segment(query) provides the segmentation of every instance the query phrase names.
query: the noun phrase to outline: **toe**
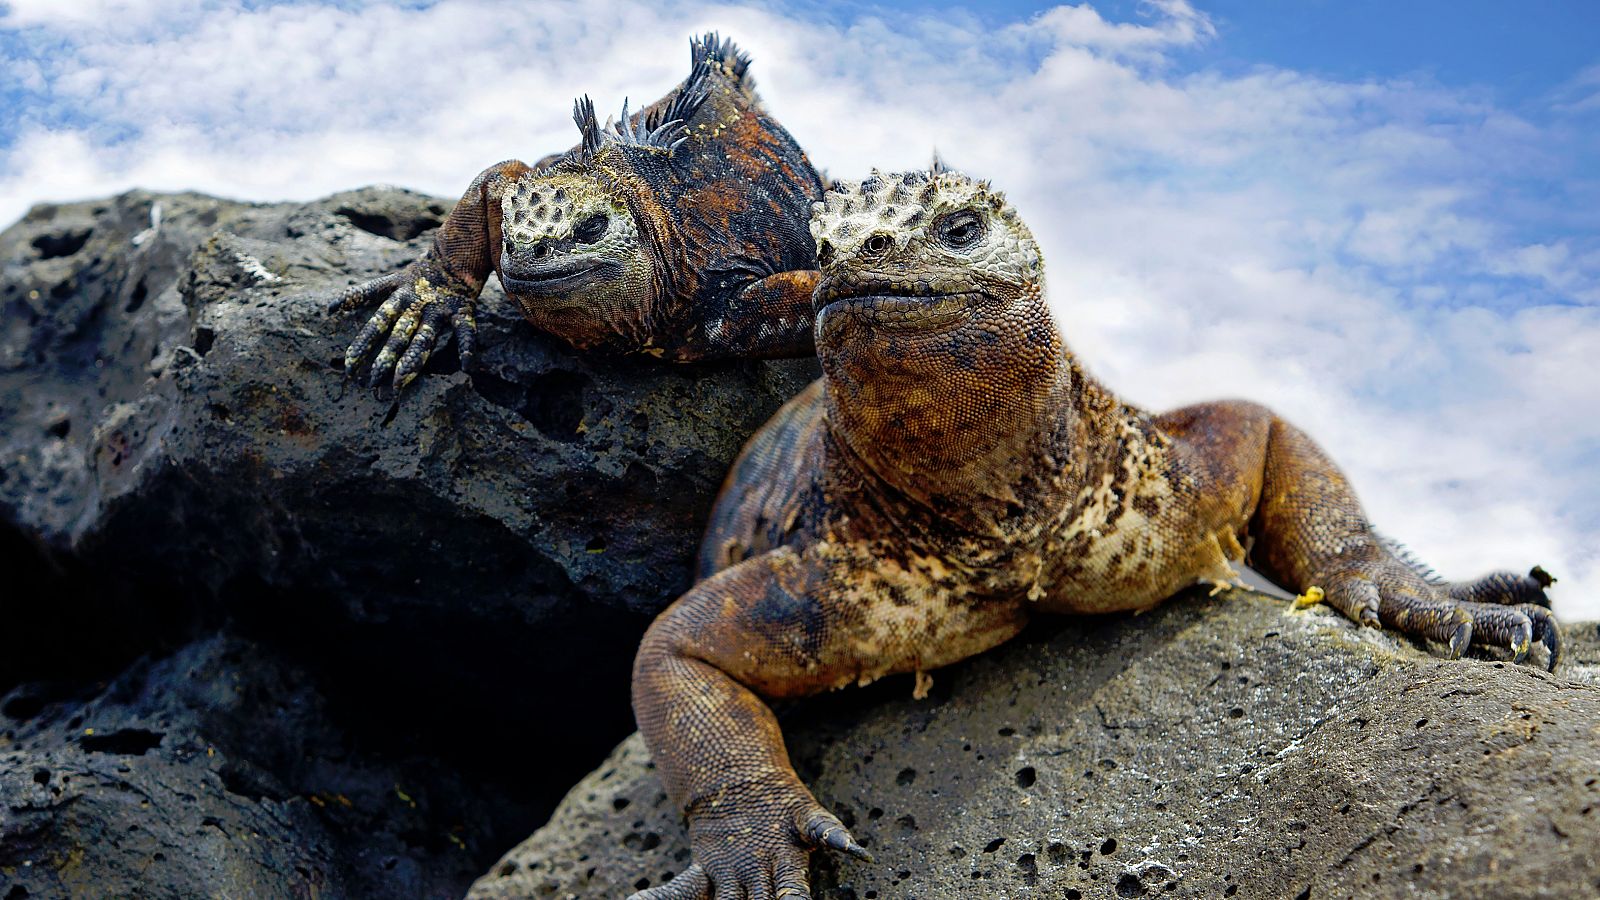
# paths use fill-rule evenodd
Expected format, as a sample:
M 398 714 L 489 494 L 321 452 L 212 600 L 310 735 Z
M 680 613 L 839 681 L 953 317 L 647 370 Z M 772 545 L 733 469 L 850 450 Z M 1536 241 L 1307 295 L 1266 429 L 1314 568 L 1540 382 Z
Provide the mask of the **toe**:
M 833 814 L 819 808 L 808 815 L 800 829 L 801 834 L 813 847 L 824 847 L 837 851 L 844 852 L 864 861 L 872 861 L 871 854 L 858 844 L 845 827 Z
M 810 900 L 811 894 L 809 889 L 808 868 L 804 862 L 785 861 L 776 866 L 774 880 L 776 900 Z
M 1325 601 L 1354 621 L 1369 627 L 1380 627 L 1381 594 L 1377 586 L 1371 581 L 1364 578 L 1355 577 L 1334 580 L 1325 593 Z

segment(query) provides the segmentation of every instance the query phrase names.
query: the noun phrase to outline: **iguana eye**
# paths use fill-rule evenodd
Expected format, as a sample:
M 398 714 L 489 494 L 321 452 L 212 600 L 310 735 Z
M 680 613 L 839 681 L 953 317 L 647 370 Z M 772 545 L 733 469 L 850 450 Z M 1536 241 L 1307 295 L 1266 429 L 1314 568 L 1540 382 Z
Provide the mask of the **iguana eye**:
M 935 227 L 935 232 L 940 242 L 953 249 L 961 250 L 969 248 L 976 244 L 983 236 L 984 226 L 982 219 L 975 211 L 963 210 L 949 215 L 940 220 Z
M 609 217 L 602 213 L 598 213 L 589 217 L 580 223 L 573 231 L 573 237 L 578 243 L 589 244 L 599 241 L 607 232 L 609 225 Z
M 875 254 L 881 254 L 887 252 L 892 245 L 892 239 L 886 234 L 878 233 L 870 236 L 864 243 L 864 249 L 870 253 Z

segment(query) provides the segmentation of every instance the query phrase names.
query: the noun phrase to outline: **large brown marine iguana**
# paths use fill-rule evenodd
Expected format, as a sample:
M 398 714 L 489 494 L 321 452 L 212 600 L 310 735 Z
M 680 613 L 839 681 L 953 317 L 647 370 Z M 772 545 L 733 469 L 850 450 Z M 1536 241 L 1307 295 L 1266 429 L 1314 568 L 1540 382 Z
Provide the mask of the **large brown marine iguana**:
M 953 172 L 874 177 L 830 192 L 811 220 L 822 266 L 816 335 L 825 377 L 786 405 L 749 443 L 728 479 L 708 530 L 702 565 L 720 571 L 700 583 L 653 622 L 637 654 L 632 687 L 637 720 L 670 796 L 686 812 L 695 861 L 671 882 L 635 895 L 646 899 L 808 897 L 808 853 L 822 846 L 866 856 L 839 820 L 817 803 L 790 766 L 777 721 L 763 699 L 799 697 L 899 673 L 915 673 L 918 696 L 928 689 L 927 672 L 1014 637 L 1033 613 L 1099 613 L 1145 609 L 1195 582 L 1230 582 L 1243 558 L 1282 587 L 1325 599 L 1354 621 L 1441 641 L 1455 657 L 1471 643 L 1507 648 L 1521 661 L 1536 640 L 1556 663 L 1560 640 L 1543 591 L 1549 576 L 1498 574 L 1457 586 L 1430 581 L 1375 535 L 1343 475 L 1306 435 L 1264 407 L 1239 401 L 1202 404 L 1156 415 L 1126 405 L 1087 375 L 1071 355 L 1045 304 L 1041 255 L 1026 226 L 997 192 Z
M 729 41 L 712 34 L 691 41 L 692 74 L 680 86 L 652 105 L 602 128 L 587 97 L 574 104 L 581 144 L 531 166 L 512 159 L 481 172 L 437 232 L 430 251 L 401 271 L 344 290 L 332 309 L 338 311 L 387 297 L 346 351 L 345 371 L 354 372 L 388 335 L 372 366 L 369 381 L 376 385 L 390 374 L 397 390 L 416 376 L 452 321 L 464 368 L 475 346 L 474 304 L 492 270 L 532 324 L 582 350 L 643 354 L 678 361 L 733 357 L 809 356 L 812 352 L 811 293 L 816 281 L 814 246 L 807 229 L 810 205 L 822 195 L 822 181 L 792 137 L 762 109 L 747 71 L 750 60 Z

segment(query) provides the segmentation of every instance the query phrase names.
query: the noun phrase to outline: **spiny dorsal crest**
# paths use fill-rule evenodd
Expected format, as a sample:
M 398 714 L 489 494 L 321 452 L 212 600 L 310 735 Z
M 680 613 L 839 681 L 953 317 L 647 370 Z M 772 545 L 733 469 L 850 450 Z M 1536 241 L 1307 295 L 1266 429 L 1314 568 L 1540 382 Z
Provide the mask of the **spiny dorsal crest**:
M 861 182 L 838 182 L 826 192 L 822 201 L 813 204 L 810 231 L 820 247 L 826 242 L 838 253 L 852 253 L 873 234 L 887 234 L 901 248 L 923 231 L 928 222 L 940 214 L 962 208 L 985 206 L 1002 218 L 1021 226 L 1001 192 L 993 190 L 987 181 L 980 181 L 940 165 L 934 169 L 887 175 L 875 169 Z
M 603 128 L 598 124 L 591 99 L 586 94 L 574 102 L 574 119 L 580 131 L 581 142 L 576 151 L 577 162 L 589 163 L 605 144 L 629 145 L 663 152 L 670 154 L 688 138 L 684 125 L 706 96 L 704 90 L 690 90 L 686 87 L 668 106 L 651 114 L 630 114 L 629 101 L 625 98 L 619 118 L 609 118 Z
M 601 130 L 597 122 L 593 103 L 587 94 L 574 101 L 573 118 L 580 132 L 581 140 L 578 152 L 580 158 L 591 158 L 599 150 L 601 143 Z
M 691 70 L 697 70 L 704 66 L 719 66 L 729 78 L 748 88 L 754 86 L 747 73 L 751 62 L 750 56 L 738 48 L 731 38 L 721 38 L 717 32 L 709 32 L 702 36 L 691 38 Z

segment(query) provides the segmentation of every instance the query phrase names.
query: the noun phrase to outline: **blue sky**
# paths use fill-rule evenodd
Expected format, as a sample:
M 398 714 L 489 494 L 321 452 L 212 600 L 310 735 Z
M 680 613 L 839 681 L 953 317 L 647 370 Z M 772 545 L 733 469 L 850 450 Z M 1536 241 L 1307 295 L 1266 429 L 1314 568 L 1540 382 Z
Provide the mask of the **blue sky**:
M 692 0 L 447 0 L 401 4 L 190 0 L 0 0 L 0 220 L 12 221 L 34 202 L 104 195 L 136 186 L 266 200 L 305 199 L 380 181 L 456 197 L 479 169 L 506 157 L 534 158 L 571 144 L 570 97 L 589 92 L 603 109 L 653 99 L 682 77 L 688 35 L 717 27 L 750 49 L 764 100 L 824 168 L 841 178 L 925 164 L 934 146 L 954 165 L 994 178 L 1032 224 L 1050 263 L 1051 297 L 1071 346 L 1101 378 L 1134 401 L 1158 408 L 1225 395 L 1266 401 L 1321 440 L 1349 471 L 1375 520 L 1451 576 L 1541 562 L 1561 577 L 1556 603 L 1568 615 L 1600 616 L 1600 3 L 1169 0 L 1052 4 L 715 3 Z

